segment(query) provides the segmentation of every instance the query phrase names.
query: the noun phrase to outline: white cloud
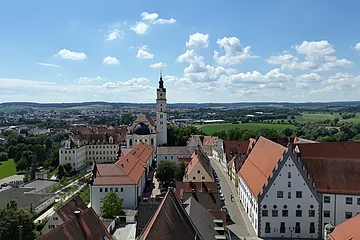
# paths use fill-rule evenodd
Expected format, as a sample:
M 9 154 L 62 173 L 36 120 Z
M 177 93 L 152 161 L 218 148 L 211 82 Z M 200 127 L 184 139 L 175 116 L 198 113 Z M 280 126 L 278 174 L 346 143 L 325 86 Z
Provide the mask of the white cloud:
M 243 48 L 241 44 L 239 39 L 235 37 L 231 37 L 229 38 L 225 37 L 217 40 L 217 45 L 218 43 L 219 47 L 224 49 L 225 51 L 225 55 L 221 56 L 220 56 L 219 52 L 215 51 L 214 50 L 213 60 L 220 65 L 227 66 L 236 65 L 240 64 L 249 58 L 254 58 L 257 56 L 252 56 L 250 50 L 250 46 Z
M 321 76 L 316 73 L 311 73 L 309 74 L 304 74 L 296 77 L 296 81 L 299 82 L 303 83 L 312 82 L 316 82 L 321 80 Z
M 137 58 L 146 59 L 150 59 L 154 58 L 154 54 L 150 53 L 147 51 L 145 51 L 149 48 L 148 47 L 147 45 L 143 45 L 143 46 L 138 48 Z
M 319 89 L 315 89 L 310 92 L 314 94 L 323 93 L 347 93 L 352 91 L 357 93 L 359 91 L 360 85 L 360 75 L 358 76 L 354 76 L 348 73 L 336 73 L 336 74 L 327 78 L 326 80 L 322 81 L 322 83 L 326 86 L 324 87 Z
M 309 84 L 302 82 L 298 82 L 297 84 L 296 82 L 296 87 L 299 88 L 305 89 L 309 88 Z
M 117 89 L 121 91 L 121 92 L 126 91 L 142 91 L 153 90 L 154 88 L 147 85 L 150 81 L 146 78 L 133 78 L 127 81 L 120 81 L 116 83 L 112 82 L 108 82 L 102 85 L 104 88 L 111 89 Z
M 354 48 L 359 51 L 360 51 L 360 42 L 356 44 Z
M 302 45 L 297 45 L 293 46 L 299 56 L 302 55 L 304 56 L 304 60 L 300 60 L 300 58 L 288 53 L 276 56 L 272 56 L 266 59 L 267 63 L 274 65 L 281 65 L 281 70 L 311 70 L 315 72 L 329 71 L 333 69 L 340 68 L 349 67 L 354 66 L 352 62 L 346 59 L 339 59 L 335 56 L 329 55 L 335 53 L 335 48 L 327 41 L 323 40 L 318 42 L 312 41 L 313 42 L 303 41 Z
M 56 64 L 42 63 L 37 63 L 37 64 L 48 67 L 61 67 L 61 66 Z
M 85 53 L 81 52 L 75 52 L 65 49 L 63 49 L 58 52 L 58 55 L 65 59 L 76 60 L 83 60 L 87 58 L 87 55 Z
M 112 28 L 108 30 L 108 35 L 106 36 L 106 40 L 109 41 L 115 40 L 118 39 L 123 39 L 125 34 L 124 33 L 123 31 L 116 28 Z
M 163 68 L 167 66 L 166 63 L 160 62 L 152 64 L 149 66 L 152 68 Z
M 115 57 L 108 56 L 103 59 L 103 63 L 111 65 L 116 65 L 120 64 L 119 60 Z
M 57 72 L 57 76 L 62 76 L 62 74 L 58 73 Z
M 136 34 L 140 35 L 147 34 L 149 30 L 150 27 L 149 24 L 148 24 L 144 22 L 138 22 L 133 26 L 131 27 L 131 31 L 132 29 Z
M 172 18 L 168 19 L 163 19 L 158 17 L 160 16 L 156 13 L 152 13 L 144 12 L 139 15 L 142 17 L 142 21 L 138 22 L 130 28 L 133 31 L 137 34 L 140 35 L 147 34 L 149 30 L 151 25 L 162 24 L 172 24 L 176 22 L 176 20 Z
M 178 57 L 176 61 L 182 63 L 184 62 L 189 63 L 195 63 L 200 64 L 204 62 L 204 57 L 197 54 L 196 54 L 194 50 L 193 49 L 191 50 L 186 50 L 186 52 Z
M 260 72 L 256 71 L 244 73 L 233 74 L 225 78 L 224 78 L 228 84 L 263 84 L 276 83 L 287 82 L 293 79 L 293 76 L 280 72 L 280 69 L 276 68 L 263 75 Z M 270 85 L 264 85 L 267 86 L 272 86 Z
M 186 46 L 188 47 L 195 48 L 204 48 L 208 47 L 209 43 L 209 34 L 203 34 L 198 32 L 189 36 L 189 41 L 186 42 Z
M 86 84 L 90 83 L 94 81 L 98 81 L 103 79 L 99 76 L 98 76 L 94 78 L 86 77 L 81 77 L 78 79 L 78 83 L 81 84 Z

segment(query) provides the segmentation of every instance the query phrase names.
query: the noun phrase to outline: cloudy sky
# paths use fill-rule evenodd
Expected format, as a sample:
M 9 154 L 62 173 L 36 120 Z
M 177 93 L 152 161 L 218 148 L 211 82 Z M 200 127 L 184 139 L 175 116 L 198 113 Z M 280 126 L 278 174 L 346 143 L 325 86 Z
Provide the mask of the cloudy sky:
M 162 69 L 169 102 L 229 102 L 252 101 L 286 101 L 293 102 L 316 101 L 360 100 L 360 59 L 359 2 L 354 0 L 341 1 L 315 0 L 271 0 L 215 1 L 211 0 L 153 1 L 97 1 L 93 0 L 61 1 L 40 0 L 36 1 L 14 0 L 0 2 L 0 102 L 17 101 L 56 102 L 102 101 L 121 102 L 154 102 L 160 69 Z

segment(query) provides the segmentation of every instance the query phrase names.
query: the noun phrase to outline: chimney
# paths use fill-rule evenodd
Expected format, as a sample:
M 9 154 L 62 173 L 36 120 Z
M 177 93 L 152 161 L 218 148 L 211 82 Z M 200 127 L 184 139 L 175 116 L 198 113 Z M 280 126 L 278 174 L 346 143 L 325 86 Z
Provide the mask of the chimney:
M 198 151 L 199 150 L 195 149 L 195 155 L 198 155 Z
M 124 167 L 124 164 L 121 164 L 122 167 Z
M 74 215 L 75 215 L 77 219 L 79 219 L 81 214 L 81 211 L 77 210 L 74 211 Z

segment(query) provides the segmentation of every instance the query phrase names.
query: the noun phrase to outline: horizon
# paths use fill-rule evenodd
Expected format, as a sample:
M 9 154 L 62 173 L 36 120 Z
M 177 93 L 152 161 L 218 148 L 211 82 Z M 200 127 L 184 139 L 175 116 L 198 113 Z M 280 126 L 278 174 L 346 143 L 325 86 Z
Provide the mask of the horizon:
M 169 103 L 210 103 L 215 100 L 219 103 L 252 102 L 289 102 L 293 103 L 310 102 L 328 102 L 357 101 L 360 90 L 360 36 L 355 23 L 360 20 L 357 9 L 360 5 L 358 1 L 351 0 L 349 5 L 337 2 L 303 0 L 299 1 L 274 0 L 270 2 L 260 1 L 238 1 L 220 5 L 216 2 L 203 1 L 153 2 L 136 0 L 129 2 L 110 1 L 105 4 L 81 0 L 74 3 L 68 0 L 58 3 L 41 0 L 35 3 L 23 1 L 19 2 L 13 1 L 3 3 L 0 24 L 2 35 L 0 42 L 0 102 L 39 102 L 48 103 L 52 101 L 65 103 L 102 101 L 109 102 L 154 103 L 161 69 Z

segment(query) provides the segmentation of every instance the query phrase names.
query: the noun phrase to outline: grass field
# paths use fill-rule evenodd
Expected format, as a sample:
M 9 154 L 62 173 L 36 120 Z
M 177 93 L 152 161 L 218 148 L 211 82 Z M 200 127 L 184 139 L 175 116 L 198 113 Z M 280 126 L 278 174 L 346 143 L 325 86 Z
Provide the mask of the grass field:
M 16 174 L 16 169 L 15 164 L 13 159 L 9 159 L 8 161 L 2 162 L 1 161 L 0 170 L 0 179 L 2 179 L 10 176 Z
M 229 124 L 213 124 L 201 125 L 197 125 L 198 129 L 203 131 L 208 135 L 210 135 L 218 131 L 223 130 L 228 131 L 226 130 L 237 128 L 244 129 L 255 130 L 263 128 L 270 128 L 278 130 L 281 130 L 288 127 L 291 128 L 295 128 L 295 126 L 287 124 L 275 124 L 255 123 L 236 124 L 232 124 L 228 123 Z
M 360 123 L 360 114 L 358 113 L 355 118 L 347 119 L 343 120 L 339 114 L 337 113 L 332 114 L 328 113 L 301 113 L 303 114 L 299 116 L 295 116 L 296 121 L 301 122 L 322 122 L 328 119 L 332 120 L 336 118 L 340 119 L 342 123 L 343 122 L 349 122 Z

